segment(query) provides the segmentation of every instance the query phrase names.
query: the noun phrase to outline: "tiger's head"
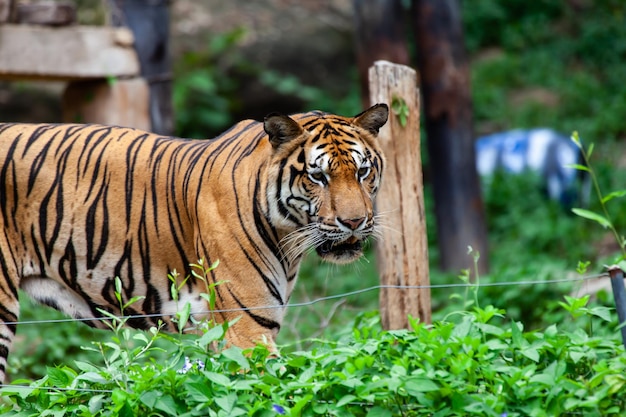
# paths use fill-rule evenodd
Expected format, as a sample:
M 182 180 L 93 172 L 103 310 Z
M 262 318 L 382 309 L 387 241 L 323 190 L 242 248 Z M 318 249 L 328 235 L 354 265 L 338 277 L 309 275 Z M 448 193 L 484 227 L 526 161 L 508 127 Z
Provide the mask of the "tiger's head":
M 374 199 L 380 185 L 384 163 L 384 158 L 376 139 L 379 129 L 386 123 L 388 116 L 388 105 L 378 104 L 352 118 L 316 112 L 290 116 L 271 114 L 264 119 L 264 129 L 273 148 L 273 157 L 269 174 L 268 198 L 273 226 L 289 232 L 281 241 L 284 256 L 295 259 L 313 246 L 322 259 L 338 264 L 349 263 L 362 255 L 364 241 L 376 232 L 377 221 L 374 210 Z

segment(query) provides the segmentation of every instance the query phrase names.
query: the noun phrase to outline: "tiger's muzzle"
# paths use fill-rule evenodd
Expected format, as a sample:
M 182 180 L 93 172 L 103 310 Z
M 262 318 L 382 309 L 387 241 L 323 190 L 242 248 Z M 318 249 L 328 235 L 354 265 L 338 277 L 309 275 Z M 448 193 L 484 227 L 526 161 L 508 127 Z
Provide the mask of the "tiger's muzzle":
M 363 255 L 363 242 L 372 234 L 374 227 L 373 219 L 368 219 L 363 217 L 352 219 L 345 219 L 335 218 L 335 224 L 325 224 L 321 225 L 320 229 L 325 239 L 315 248 L 318 255 L 323 259 L 332 263 L 343 264 L 349 263 L 357 259 Z

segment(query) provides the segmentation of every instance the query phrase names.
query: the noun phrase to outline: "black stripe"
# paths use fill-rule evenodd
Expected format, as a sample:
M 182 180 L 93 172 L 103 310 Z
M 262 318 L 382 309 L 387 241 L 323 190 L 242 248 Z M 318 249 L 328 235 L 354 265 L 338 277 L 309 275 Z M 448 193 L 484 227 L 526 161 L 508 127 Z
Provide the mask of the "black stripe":
M 12 333 L 15 334 L 16 330 L 16 325 L 11 325 L 5 323 L 7 322 L 16 322 L 18 318 L 16 314 L 15 314 L 9 310 L 3 305 L 0 304 L 0 317 L 7 327 L 9 327 Z M 17 298 L 13 298 L 15 299 L 13 300 L 17 302 Z
M 272 226 L 269 217 L 269 213 L 263 213 L 261 206 L 261 203 L 264 199 L 261 193 L 260 177 L 257 176 L 253 193 L 253 214 L 254 222 L 257 228 L 258 233 L 266 247 L 275 255 L 280 258 L 280 249 L 278 244 L 279 238 L 277 230 Z
M 94 201 L 87 210 L 85 227 L 87 251 L 86 256 L 86 266 L 88 270 L 95 268 L 106 251 L 109 237 L 109 212 L 107 203 L 108 195 L 108 180 L 103 180 L 108 177 L 108 173 L 106 168 L 102 175 L 103 179 L 100 188 L 97 191 Z M 99 227 L 99 236 L 97 248 L 93 251 L 96 241 L 96 227 Z M 97 215 L 100 207 L 102 218 L 101 222 L 98 222 Z
M 244 309 L 245 313 L 251 317 L 256 323 L 265 328 L 270 329 L 276 329 L 280 330 L 280 324 L 275 321 L 258 315 L 251 312 L 248 307 L 243 304 L 229 289 L 230 294 L 239 306 L 239 308 Z
M 142 266 L 143 278 L 146 283 L 149 283 L 151 279 L 151 268 L 150 247 L 150 241 L 149 232 L 147 227 L 146 206 L 147 197 L 146 195 L 146 191 L 144 190 L 143 202 L 141 208 L 141 214 L 138 226 L 137 235 L 139 255 Z M 126 291 L 129 298 L 134 294 L 134 280 L 128 280 L 128 287 Z
M 68 242 L 63 255 L 58 263 L 58 274 L 67 285 L 69 287 L 75 289 L 78 287 L 77 282 L 78 277 L 77 271 L 76 254 L 75 249 L 72 242 L 73 242 L 72 236 L 70 235 Z
M 12 162 L 17 145 L 17 139 L 12 143 L 7 152 L 6 159 L 0 171 L 0 208 L 5 225 L 9 218 L 7 211 L 7 195 L 9 195 L 9 190 L 7 190 L 7 172 L 10 165 L 15 166 Z M 12 178 L 13 176 L 13 194 L 14 202 L 17 203 L 17 187 L 15 183 L 16 179 L 16 173 L 13 167 Z

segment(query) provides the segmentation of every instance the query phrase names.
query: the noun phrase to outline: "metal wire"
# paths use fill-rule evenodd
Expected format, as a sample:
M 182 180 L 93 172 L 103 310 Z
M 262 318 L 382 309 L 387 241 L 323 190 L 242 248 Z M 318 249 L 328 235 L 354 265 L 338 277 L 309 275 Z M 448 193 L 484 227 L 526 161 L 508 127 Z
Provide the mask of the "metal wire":
M 394 290 L 435 289 L 468 288 L 477 288 L 507 286 L 520 286 L 553 284 L 585 281 L 608 276 L 607 272 L 599 274 L 569 278 L 546 280 L 535 280 L 481 283 L 476 284 L 472 283 L 443 284 L 427 285 L 377 285 L 349 292 L 321 297 L 308 301 L 283 305 L 272 305 L 210 310 L 190 312 L 191 315 L 204 315 L 212 313 L 226 313 L 263 310 L 280 309 L 284 308 L 289 309 L 310 306 L 322 302 L 337 299 L 350 297 L 378 290 Z M 4 324 L 13 325 L 30 325 L 72 322 L 81 322 L 111 320 L 112 317 L 103 317 L 71 318 L 58 319 L 5 322 Z M 116 317 L 117 319 L 124 320 L 143 318 L 174 317 L 177 313 L 155 313 L 153 314 L 146 314 L 128 315 Z
M 0 384 L 0 389 L 2 389 L 5 394 L 10 391 L 14 388 L 17 390 L 38 390 L 38 389 L 50 391 L 59 391 L 66 392 L 73 391 L 77 392 L 98 393 L 102 393 L 111 394 L 115 391 L 111 390 L 100 389 L 80 388 L 58 387 L 36 386 L 18 385 L 4 384 Z
M 309 306 L 317 303 L 340 298 L 344 298 L 354 296 L 373 291 L 387 289 L 407 290 L 414 289 L 427 289 L 476 288 L 507 286 L 519 286 L 552 284 L 587 281 L 593 279 L 609 277 L 607 273 L 600 273 L 600 274 L 561 279 L 543 280 L 533 280 L 509 282 L 471 283 L 445 284 L 425 285 L 378 285 L 354 291 L 317 298 L 306 302 L 295 303 L 284 306 L 261 306 L 244 308 L 215 310 L 211 312 L 231 312 L 251 310 L 283 308 L 293 308 Z M 82 388 L 50 387 L 41 386 L 37 387 L 22 385 L 10 385 L 0 384 L 0 389 L 6 393 L 12 390 L 32 390 L 41 389 L 49 391 L 72 392 L 80 392 L 112 394 L 114 390 Z M 76 321 L 105 320 L 109 320 L 109 317 L 93 317 L 91 318 L 76 319 L 70 318 L 66 319 L 13 322 L 6 322 L 6 324 L 33 324 L 58 323 Z M 150 314 L 146 315 L 133 315 L 118 317 L 122 319 L 172 316 L 175 314 Z M 197 314 L 209 313 L 209 311 L 192 313 Z M 373 404 L 358 403 L 361 405 L 366 405 L 373 406 Z

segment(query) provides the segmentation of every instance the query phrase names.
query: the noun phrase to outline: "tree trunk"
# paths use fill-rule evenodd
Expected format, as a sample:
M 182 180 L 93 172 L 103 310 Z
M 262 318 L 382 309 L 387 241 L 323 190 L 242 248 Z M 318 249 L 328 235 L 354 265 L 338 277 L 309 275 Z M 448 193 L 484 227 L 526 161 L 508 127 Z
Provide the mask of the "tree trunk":
M 471 268 L 474 260 L 468 254 L 468 245 L 480 253 L 479 270 L 485 272 L 488 267 L 487 236 L 479 179 L 475 164 L 475 155 L 472 125 L 472 111 L 468 60 L 465 52 L 460 9 L 457 0 L 414 0 L 412 13 L 417 44 L 418 60 L 425 111 L 425 123 L 432 181 L 434 193 L 437 234 L 440 252 L 440 265 L 443 270 L 454 271 Z
M 172 100 L 172 81 L 171 62 L 169 50 L 169 0 L 110 0 L 112 21 L 115 26 L 127 26 L 132 30 L 135 40 L 135 47 L 140 61 L 142 77 L 148 82 L 150 89 L 150 113 L 152 126 L 151 131 L 165 135 L 171 135 L 174 129 Z
M 355 23 L 355 33 L 357 60 L 363 105 L 363 109 L 369 107 L 368 74 L 370 67 L 378 60 L 384 60 L 400 64 L 409 65 L 409 55 L 406 40 L 403 9 L 400 0 L 353 0 Z

